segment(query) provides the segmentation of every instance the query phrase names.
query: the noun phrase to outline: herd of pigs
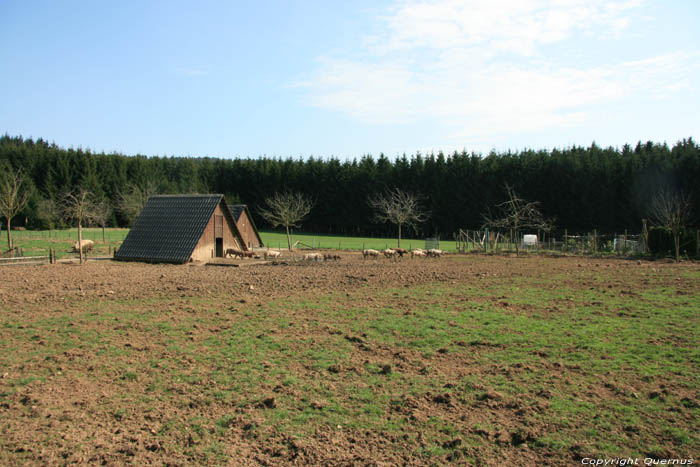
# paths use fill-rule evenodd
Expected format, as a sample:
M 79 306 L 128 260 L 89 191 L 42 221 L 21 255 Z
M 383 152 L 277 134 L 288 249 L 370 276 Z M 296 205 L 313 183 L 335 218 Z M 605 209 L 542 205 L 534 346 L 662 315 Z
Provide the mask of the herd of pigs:
M 408 254 L 412 257 L 439 257 L 444 254 L 444 250 L 434 249 L 419 249 L 407 250 L 403 248 L 389 248 L 382 250 L 366 249 L 362 250 L 363 259 L 374 259 L 383 256 L 387 258 L 398 258 Z M 226 250 L 225 255 L 226 258 L 238 258 L 243 259 L 247 258 L 256 259 L 277 259 L 281 257 L 281 252 L 276 250 L 247 251 L 231 248 Z M 303 260 L 308 261 L 334 261 L 342 259 L 337 253 L 327 253 L 311 252 L 303 255 Z
M 439 257 L 443 255 L 445 251 L 438 249 L 417 249 L 407 250 L 403 248 L 390 248 L 382 250 L 366 249 L 362 250 L 363 259 L 373 259 L 378 258 L 382 255 L 387 258 L 398 258 L 408 254 L 412 257 Z M 281 251 L 275 250 L 247 251 L 232 248 L 225 250 L 225 258 L 256 259 L 277 259 L 281 257 Z M 314 253 L 305 253 L 303 259 L 307 261 L 318 261 L 341 260 L 340 255 L 333 253 Z M 94 245 L 93 240 L 83 240 L 82 245 L 84 251 L 88 251 L 92 249 Z M 80 247 L 77 241 L 73 248 L 77 252 Z

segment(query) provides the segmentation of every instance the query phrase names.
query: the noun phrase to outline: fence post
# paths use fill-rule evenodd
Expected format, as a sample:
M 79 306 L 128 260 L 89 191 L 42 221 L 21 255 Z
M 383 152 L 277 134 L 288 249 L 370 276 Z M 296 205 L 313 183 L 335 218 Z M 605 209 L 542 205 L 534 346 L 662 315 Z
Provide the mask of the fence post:
M 696 257 L 700 258 L 700 229 L 697 229 L 696 234 Z
M 568 229 L 565 229 L 564 234 L 564 251 L 567 252 L 568 252 Z
M 593 234 L 593 249 L 594 253 L 597 253 L 597 229 L 594 229 Z

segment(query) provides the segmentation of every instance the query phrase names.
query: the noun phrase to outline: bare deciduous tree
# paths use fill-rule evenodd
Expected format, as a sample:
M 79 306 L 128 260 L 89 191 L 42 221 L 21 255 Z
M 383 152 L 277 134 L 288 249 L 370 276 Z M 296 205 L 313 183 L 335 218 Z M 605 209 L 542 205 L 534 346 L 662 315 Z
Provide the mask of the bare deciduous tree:
M 158 189 L 155 183 L 149 181 L 145 185 L 141 186 L 134 184 L 130 184 L 125 192 L 118 192 L 118 210 L 127 220 L 131 226 L 145 205 L 149 197 L 158 193 Z
M 400 248 L 403 225 L 411 227 L 416 231 L 418 225 L 426 221 L 429 217 L 430 213 L 422 208 L 420 204 L 422 197 L 419 195 L 406 192 L 398 188 L 382 194 L 375 195 L 368 198 L 368 202 L 369 206 L 376 210 L 375 219 L 381 222 L 389 222 L 398 226 L 398 241 L 397 246 Z
M 545 218 L 541 212 L 539 202 L 530 202 L 523 199 L 518 196 L 513 187 L 506 183 L 505 188 L 508 199 L 504 202 L 497 205 L 496 206 L 498 212 L 495 216 L 490 213 L 484 216 L 484 227 L 488 227 L 492 229 L 502 229 L 514 232 L 515 238 L 516 254 L 519 255 L 519 233 L 521 229 L 534 229 L 546 231 L 550 231 L 553 225 L 552 221 Z
M 649 206 L 649 216 L 652 222 L 660 226 L 670 229 L 674 238 L 675 256 L 677 263 L 680 259 L 680 234 L 682 229 L 689 220 L 692 213 L 693 202 L 691 196 L 687 193 L 683 191 L 677 191 L 667 188 L 661 188 L 654 196 Z
M 0 166 L 0 214 L 6 219 L 7 229 L 8 250 L 12 250 L 11 225 L 11 219 L 25 207 L 31 194 L 31 189 L 28 185 L 28 180 L 24 173 L 20 170 L 15 171 Z
M 267 209 L 261 207 L 260 212 L 261 216 L 269 222 L 274 227 L 281 226 L 285 226 L 288 242 L 288 249 L 292 251 L 292 245 L 290 227 L 300 227 L 300 222 L 310 213 L 314 203 L 307 197 L 301 193 L 284 192 L 286 193 L 275 193 L 273 196 L 266 198 Z
M 82 188 L 78 188 L 75 192 L 69 192 L 64 195 L 63 206 L 63 211 L 67 219 L 76 221 L 78 226 L 78 240 L 80 263 L 83 262 L 82 224 L 92 222 L 95 218 L 95 204 L 92 193 Z

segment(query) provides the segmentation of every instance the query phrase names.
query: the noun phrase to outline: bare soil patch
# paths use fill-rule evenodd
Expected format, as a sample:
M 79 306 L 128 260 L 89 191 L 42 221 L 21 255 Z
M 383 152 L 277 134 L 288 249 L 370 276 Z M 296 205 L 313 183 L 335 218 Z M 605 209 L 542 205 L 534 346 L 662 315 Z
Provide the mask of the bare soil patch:
M 105 261 L 4 269 L 0 292 L 0 353 L 1 464 L 77 464 L 390 465 L 570 465 L 585 456 L 678 458 L 696 456 L 700 445 L 696 429 L 700 420 L 698 315 L 688 311 L 700 305 L 700 265 L 568 257 L 447 256 L 439 259 L 365 260 L 358 254 L 342 253 L 340 262 L 241 262 L 239 267 L 153 265 Z

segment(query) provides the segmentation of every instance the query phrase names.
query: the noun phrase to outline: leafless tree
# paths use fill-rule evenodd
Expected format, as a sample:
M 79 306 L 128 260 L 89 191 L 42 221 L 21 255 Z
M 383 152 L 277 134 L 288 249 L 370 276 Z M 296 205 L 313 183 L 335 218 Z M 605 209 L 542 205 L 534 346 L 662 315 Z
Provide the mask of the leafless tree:
M 94 214 L 93 218 L 102 228 L 103 243 L 105 243 L 105 225 L 112 215 L 113 211 L 107 200 L 103 199 L 94 204 Z
M 29 185 L 29 180 L 21 170 L 14 171 L 9 168 L 0 166 L 0 213 L 6 220 L 7 230 L 8 250 L 12 250 L 11 225 L 11 219 L 24 208 L 29 200 L 32 191 Z
M 121 214 L 125 217 L 131 226 L 145 205 L 149 197 L 158 193 L 158 189 L 155 183 L 149 181 L 142 185 L 130 184 L 125 192 L 118 192 L 118 203 L 117 208 Z
M 400 245 L 403 226 L 412 227 L 415 231 L 418 225 L 426 221 L 429 217 L 430 213 L 421 207 L 422 196 L 404 191 L 398 188 L 381 194 L 377 194 L 368 198 L 368 203 L 375 211 L 375 219 L 380 222 L 389 222 L 398 226 L 398 241 L 397 245 L 400 249 Z
M 541 212 L 539 202 L 530 202 L 523 199 L 518 196 L 513 187 L 506 183 L 504 187 L 508 198 L 505 202 L 496 205 L 497 214 L 493 215 L 490 212 L 484 216 L 484 226 L 493 229 L 501 229 L 514 232 L 515 240 L 516 254 L 519 255 L 519 233 L 521 229 L 533 229 L 542 230 L 547 232 L 551 230 L 553 225 L 552 221 L 545 218 Z
M 78 241 L 80 262 L 83 263 L 83 252 L 82 227 L 83 223 L 88 223 L 94 220 L 96 211 L 95 204 L 92 193 L 82 188 L 78 188 L 75 192 L 69 192 L 64 195 L 63 206 L 63 211 L 66 218 L 77 222 L 78 228 Z
M 692 198 L 687 192 L 674 190 L 664 187 L 657 192 L 653 197 L 649 206 L 649 216 L 652 222 L 660 226 L 670 229 L 674 238 L 675 256 L 677 263 L 680 259 L 680 237 L 681 231 L 689 220 L 692 214 L 693 203 Z
M 314 203 L 307 197 L 301 193 L 295 192 L 287 192 L 283 193 L 276 193 L 272 196 L 265 199 L 268 208 L 260 208 L 260 215 L 269 222 L 274 227 L 281 226 L 285 226 L 288 242 L 288 249 L 292 251 L 292 244 L 290 228 L 294 227 L 299 228 L 302 220 L 310 213 Z

